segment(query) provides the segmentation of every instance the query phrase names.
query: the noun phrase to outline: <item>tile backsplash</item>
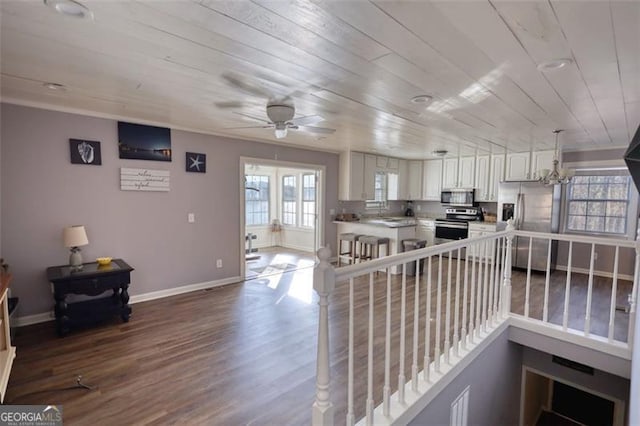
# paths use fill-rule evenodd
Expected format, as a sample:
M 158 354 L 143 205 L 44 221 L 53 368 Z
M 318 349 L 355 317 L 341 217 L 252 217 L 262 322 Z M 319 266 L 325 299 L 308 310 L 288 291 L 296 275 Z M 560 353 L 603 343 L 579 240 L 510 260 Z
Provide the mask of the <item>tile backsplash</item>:
M 437 217 L 445 216 L 445 206 L 436 201 L 413 201 L 413 206 L 414 214 L 418 216 Z M 336 213 L 353 213 L 359 216 L 374 216 L 380 213 L 376 210 L 365 210 L 365 201 L 339 201 L 339 209 Z M 382 211 L 382 215 L 387 216 L 403 216 L 406 208 L 407 201 L 390 201 L 387 209 Z M 493 203 L 479 203 L 479 205 L 487 213 L 497 213 L 497 203 Z

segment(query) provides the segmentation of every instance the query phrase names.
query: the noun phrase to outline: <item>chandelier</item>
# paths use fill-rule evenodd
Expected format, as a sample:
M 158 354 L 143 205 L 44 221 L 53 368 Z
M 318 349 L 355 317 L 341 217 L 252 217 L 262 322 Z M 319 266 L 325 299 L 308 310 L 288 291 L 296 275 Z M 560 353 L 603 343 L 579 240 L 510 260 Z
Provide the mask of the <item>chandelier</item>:
M 547 186 L 559 184 L 565 185 L 569 183 L 575 174 L 574 170 L 559 168 L 558 153 L 558 141 L 559 133 L 564 130 L 554 130 L 555 138 L 555 149 L 552 169 L 541 169 L 539 172 L 539 182 Z

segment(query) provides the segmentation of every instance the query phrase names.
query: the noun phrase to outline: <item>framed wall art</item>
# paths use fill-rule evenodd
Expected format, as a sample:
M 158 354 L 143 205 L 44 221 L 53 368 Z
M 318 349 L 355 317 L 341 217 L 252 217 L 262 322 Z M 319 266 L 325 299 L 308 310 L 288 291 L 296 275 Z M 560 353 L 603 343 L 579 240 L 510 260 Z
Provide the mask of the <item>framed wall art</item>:
M 169 128 L 158 127 L 124 122 L 118 122 L 118 136 L 119 158 L 124 159 L 134 159 L 158 161 L 171 161 L 172 152 L 171 149 L 171 137 Z
M 70 159 L 72 164 L 101 165 L 101 150 L 99 141 L 94 141 L 78 139 L 69 139 L 70 147 Z
M 206 173 L 206 154 L 186 152 L 186 172 Z

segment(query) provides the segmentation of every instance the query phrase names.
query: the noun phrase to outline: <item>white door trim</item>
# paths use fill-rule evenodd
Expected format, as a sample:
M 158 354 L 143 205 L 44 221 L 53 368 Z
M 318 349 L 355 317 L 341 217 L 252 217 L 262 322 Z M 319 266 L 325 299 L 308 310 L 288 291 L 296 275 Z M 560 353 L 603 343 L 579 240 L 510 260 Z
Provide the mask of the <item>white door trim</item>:
M 325 237 L 324 233 L 325 223 L 325 218 L 324 209 L 326 198 L 326 166 L 322 165 L 297 162 L 275 160 L 241 156 L 239 164 L 239 184 L 240 204 L 239 208 L 240 216 L 240 227 L 239 231 L 240 239 L 240 276 L 242 280 L 246 280 L 245 243 L 245 183 L 244 181 L 246 164 L 253 164 L 300 169 L 312 171 L 318 175 L 316 198 L 316 213 L 317 217 L 315 233 L 315 246 L 314 251 L 325 245 Z

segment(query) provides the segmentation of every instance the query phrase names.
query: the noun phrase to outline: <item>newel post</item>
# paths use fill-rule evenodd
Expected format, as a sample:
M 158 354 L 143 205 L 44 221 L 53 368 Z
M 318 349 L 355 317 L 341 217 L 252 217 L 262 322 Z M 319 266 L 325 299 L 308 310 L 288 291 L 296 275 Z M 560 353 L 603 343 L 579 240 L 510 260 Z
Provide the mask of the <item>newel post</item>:
M 506 318 L 509 315 L 511 306 L 511 291 L 512 287 L 511 285 L 512 263 L 512 247 L 514 236 L 513 232 L 515 229 L 512 219 L 508 219 L 506 229 L 509 233 L 506 238 L 505 257 L 505 262 L 503 274 L 502 297 L 502 303 L 501 308 L 502 316 Z
M 319 262 L 314 269 L 313 286 L 319 297 L 319 316 L 316 377 L 316 396 L 312 411 L 312 426 L 332 426 L 334 422 L 334 412 L 330 396 L 329 330 L 328 317 L 329 296 L 335 286 L 335 272 L 329 261 L 331 254 L 330 248 L 326 247 L 322 247 L 317 252 Z

